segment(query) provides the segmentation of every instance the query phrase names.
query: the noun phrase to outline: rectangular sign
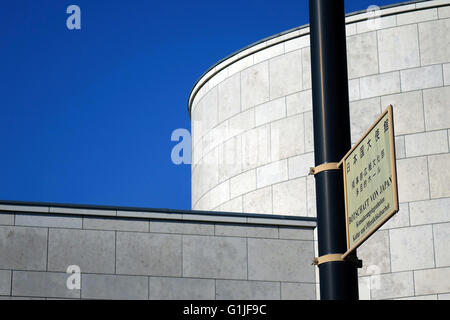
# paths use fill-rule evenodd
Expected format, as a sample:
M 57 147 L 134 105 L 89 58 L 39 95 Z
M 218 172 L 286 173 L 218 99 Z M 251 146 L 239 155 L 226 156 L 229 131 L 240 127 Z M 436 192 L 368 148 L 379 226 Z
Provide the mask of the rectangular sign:
M 386 109 L 363 136 L 346 155 L 341 161 L 343 167 L 347 237 L 347 251 L 342 257 L 346 256 L 360 245 L 398 211 L 398 198 L 395 153 L 395 149 L 392 104 Z

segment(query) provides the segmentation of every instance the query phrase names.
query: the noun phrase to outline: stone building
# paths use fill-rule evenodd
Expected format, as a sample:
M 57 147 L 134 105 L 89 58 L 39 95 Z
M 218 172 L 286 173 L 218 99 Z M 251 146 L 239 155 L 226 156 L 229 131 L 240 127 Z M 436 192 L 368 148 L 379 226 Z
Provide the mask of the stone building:
M 450 114 L 450 1 L 417 1 L 381 8 L 379 20 L 372 20 L 367 12 L 363 12 L 347 15 L 346 24 L 351 127 L 352 144 L 356 141 L 390 103 L 394 108 L 400 212 L 371 237 L 357 252 L 365 264 L 360 271 L 360 298 L 365 299 L 413 298 L 448 299 L 450 290 L 450 165 L 449 142 Z M 309 26 L 303 26 L 260 41 L 224 59 L 208 70 L 196 83 L 189 98 L 189 109 L 192 125 L 192 209 L 207 210 L 315 217 L 315 193 L 314 178 L 308 175 L 308 169 L 314 165 L 309 33 Z
M 309 35 L 309 26 L 303 26 L 260 41 L 224 59 L 208 70 L 196 83 L 189 98 L 189 111 L 192 123 L 192 211 L 0 201 L 0 299 L 50 299 L 54 298 L 93 299 L 315 299 L 319 295 L 317 271 L 310 263 L 315 255 L 315 193 L 314 178 L 306 174 L 314 165 Z M 379 20 L 372 21 L 366 11 L 347 15 L 347 46 L 352 142 L 356 142 L 361 135 L 390 103 L 394 106 L 400 211 L 357 250 L 365 266 L 359 270 L 360 299 L 446 299 L 450 298 L 450 38 L 450 0 L 412 2 L 381 8 Z M 72 266 L 78 267 L 81 274 L 66 273 Z

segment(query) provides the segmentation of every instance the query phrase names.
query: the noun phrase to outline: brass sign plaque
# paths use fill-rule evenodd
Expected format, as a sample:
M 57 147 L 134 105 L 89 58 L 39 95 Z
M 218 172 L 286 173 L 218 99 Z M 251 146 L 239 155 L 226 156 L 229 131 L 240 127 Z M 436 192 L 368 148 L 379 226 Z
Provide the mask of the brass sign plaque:
M 360 245 L 398 211 L 398 194 L 395 155 L 395 148 L 392 105 L 390 105 L 380 116 L 363 136 L 344 157 L 341 161 L 343 170 L 346 217 L 347 239 L 347 251 L 342 257 L 346 256 Z

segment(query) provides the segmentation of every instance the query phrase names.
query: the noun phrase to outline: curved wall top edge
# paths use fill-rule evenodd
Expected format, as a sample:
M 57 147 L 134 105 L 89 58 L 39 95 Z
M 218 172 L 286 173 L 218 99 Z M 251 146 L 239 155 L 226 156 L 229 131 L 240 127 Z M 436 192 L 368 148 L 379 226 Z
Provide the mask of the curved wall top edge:
M 192 88 L 188 100 L 188 111 L 190 117 L 191 113 L 192 104 L 199 90 L 213 77 L 226 68 L 248 56 L 283 42 L 304 36 L 309 35 L 309 23 L 301 26 L 270 36 L 247 46 L 231 54 L 217 62 L 201 75 Z M 450 4 L 450 0 L 416 0 L 397 3 L 380 7 L 380 17 L 421 10 Z M 362 10 L 346 14 L 346 24 L 351 24 L 365 20 L 371 16 L 366 10 Z

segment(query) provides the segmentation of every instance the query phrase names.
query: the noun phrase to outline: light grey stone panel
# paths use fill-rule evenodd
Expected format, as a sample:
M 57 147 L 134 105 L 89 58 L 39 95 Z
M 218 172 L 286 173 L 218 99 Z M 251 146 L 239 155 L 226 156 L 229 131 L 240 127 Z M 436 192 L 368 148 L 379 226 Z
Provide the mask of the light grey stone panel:
M 67 289 L 67 280 L 70 275 L 66 273 L 44 272 L 18 271 L 13 271 L 12 294 L 15 296 L 48 297 L 49 298 L 80 298 L 80 289 Z
M 254 62 L 255 64 L 282 54 L 284 53 L 284 44 L 282 41 L 282 43 L 268 47 L 262 50 L 255 53 L 254 56 Z
M 0 210 L 2 211 L 15 212 L 49 212 L 49 207 L 44 206 L 40 206 L 12 205 L 1 204 L 0 206 Z
M 270 81 L 270 98 L 273 99 L 287 95 L 302 90 L 302 57 L 301 50 L 296 50 L 274 58 L 269 61 Z
M 249 213 L 272 213 L 272 186 L 267 186 L 267 187 L 253 191 L 244 195 L 243 198 L 243 208 L 244 212 Z
M 269 185 L 288 180 L 288 172 L 287 159 L 281 161 L 273 162 L 267 165 L 260 167 L 256 168 L 257 178 L 257 188 L 262 188 Z
M 203 215 L 197 214 L 184 214 L 183 216 L 183 220 L 188 221 L 194 221 L 215 222 L 239 223 L 246 223 L 247 221 L 247 217 L 243 216 L 235 215 L 237 216 L 229 215 L 218 215 L 213 213 L 211 214 L 207 214 Z
M 381 97 L 381 104 L 383 111 L 389 104 L 393 105 L 394 120 L 395 134 L 398 135 L 421 132 L 425 130 L 424 123 L 422 96 L 422 91 L 414 91 L 410 92 L 391 95 Z
M 150 277 L 150 299 L 153 300 L 215 300 L 215 281 L 212 279 L 179 278 L 154 277 Z
M 400 92 L 400 76 L 398 71 L 394 72 L 384 73 L 360 78 L 360 89 L 361 99 L 364 99 L 384 95 L 392 94 Z
M 399 272 L 383 274 L 379 275 L 379 277 L 371 282 L 371 298 L 375 300 L 384 299 L 398 298 L 403 297 L 413 296 L 414 294 L 413 272 L 412 271 L 408 272 Z
M 279 238 L 281 239 L 302 240 L 307 240 L 312 241 L 313 239 L 313 230 L 308 228 L 301 228 L 283 227 L 279 227 Z
M 199 116 L 198 120 L 201 121 L 203 135 L 210 131 L 214 127 L 218 124 L 218 92 L 217 87 L 214 87 L 206 93 L 202 100 L 202 105 L 201 103 L 202 110 L 198 110 L 199 112 Z
M 154 221 L 150 221 L 150 232 L 161 233 L 189 234 L 204 235 L 214 235 L 214 224 L 209 223 L 195 222 L 176 222 Z
M 310 47 L 308 47 L 302 49 L 302 78 L 303 90 L 306 90 L 311 88 L 312 87 L 311 68 Z
M 418 225 L 436 223 L 446 222 L 450 221 L 450 198 L 443 198 L 441 199 L 437 199 L 422 201 L 413 202 L 409 204 L 410 208 L 410 215 L 411 225 Z
M 436 88 L 424 90 L 423 93 L 426 129 L 429 130 L 447 129 L 450 128 L 450 109 L 448 105 L 448 101 L 450 101 L 450 86 L 445 86 L 447 87 Z
M 240 87 L 240 73 L 239 73 L 225 80 L 218 85 L 218 92 L 219 96 L 218 101 L 218 111 L 219 123 L 240 112 L 241 108 L 241 104 L 240 100 L 241 96 Z
M 230 178 L 242 172 L 242 147 L 241 136 L 237 136 L 230 139 L 219 146 L 219 181 L 221 182 Z
M 397 136 L 399 137 L 395 137 L 395 149 L 396 159 L 400 159 L 405 158 L 406 154 L 405 147 L 405 140 L 404 136 Z
M 15 225 L 22 226 L 50 227 L 71 228 L 76 228 L 80 229 L 82 226 L 82 219 L 81 217 L 57 215 L 43 214 L 23 214 L 17 213 L 15 220 Z
M 280 282 L 247 281 L 224 280 L 216 280 L 216 299 L 221 300 L 280 300 Z
M 307 216 L 307 208 L 306 185 L 306 178 L 302 177 L 273 185 L 273 214 L 285 215 Z
M 426 225 L 424 226 L 419 226 L 389 230 L 391 259 L 391 268 L 392 272 L 429 268 L 434 268 L 434 254 L 432 229 L 431 225 Z
M 270 160 L 271 155 L 270 152 L 270 124 L 250 130 L 244 133 L 242 137 L 242 145 L 243 167 L 243 171 L 267 164 Z
M 450 252 L 449 248 L 450 240 L 450 223 L 444 223 L 442 224 L 433 225 L 433 229 L 434 247 L 435 253 L 436 267 L 450 267 Z
M 14 213 L 2 212 L 0 212 L 0 225 L 13 225 L 14 223 Z
M 349 80 L 348 85 L 349 95 L 349 99 L 350 103 L 352 101 L 359 100 L 360 98 L 360 90 L 359 79 L 357 78 L 358 79 L 353 79 Z
M 111 230 L 114 231 L 129 231 L 144 232 L 148 232 L 149 228 L 149 222 L 145 220 L 134 219 L 101 217 L 102 218 L 88 217 L 83 217 L 83 229 Z
M 400 203 L 399 206 L 399 211 L 386 222 L 380 229 L 381 230 L 390 229 L 395 228 L 406 227 L 410 225 L 409 218 L 409 207 L 408 203 Z
M 210 207 L 214 210 L 220 205 L 230 200 L 229 180 L 226 180 L 212 189 L 209 193 L 210 193 Z
M 9 270 L 0 270 L 0 295 L 10 295 L 11 293 L 11 271 Z
M 419 49 L 419 45 L 417 29 L 417 25 L 407 25 L 399 27 L 386 29 L 378 31 L 378 49 L 380 69 L 380 73 L 416 67 L 420 66 Z
M 373 234 L 362 246 L 358 248 L 358 258 L 363 260 L 363 267 L 357 271 L 359 275 L 371 275 L 383 273 L 387 273 L 391 271 L 390 265 L 389 238 L 389 234 L 387 230 L 379 230 Z
M 438 19 L 437 8 L 433 8 L 431 9 L 409 12 L 397 15 L 397 23 L 398 25 L 409 24 L 431 20 L 436 20 Z
M 287 96 L 286 98 L 287 112 L 287 116 L 289 116 L 300 113 L 307 112 L 312 110 L 312 90 L 305 90 L 307 91 L 303 91 Z
M 447 7 L 442 7 L 438 8 L 438 13 L 439 19 L 450 18 L 450 6 L 445 6 Z
M 448 145 L 447 130 L 437 131 L 427 132 L 409 135 L 405 135 L 405 146 L 406 156 L 409 157 L 419 156 L 432 154 L 448 152 Z
M 429 172 L 430 188 L 431 198 L 450 197 L 450 153 L 445 154 L 428 156 Z
M 316 286 L 315 284 L 305 283 L 299 283 L 281 282 L 281 300 L 315 300 L 316 298 L 315 288 Z
M 236 115 L 228 120 L 229 122 L 229 133 L 230 137 L 238 135 L 255 127 L 255 108 L 251 108 Z
M 242 111 L 252 107 L 265 102 L 269 101 L 269 65 L 268 61 L 266 61 L 255 65 L 241 72 L 241 103 Z
M 393 300 L 438 300 L 438 296 L 436 295 L 423 295 L 421 296 L 415 296 L 413 297 L 399 298 Z
M 81 298 L 88 299 L 102 299 L 125 300 L 147 300 L 149 295 L 148 290 L 148 277 L 140 276 L 103 275 L 99 274 L 82 274 Z
M 247 279 L 247 252 L 246 239 L 233 237 L 188 236 L 183 236 L 183 276 L 188 277 L 222 278 L 231 279 Z
M 151 212 L 135 211 L 117 211 L 117 216 L 119 217 L 142 218 L 163 219 L 172 219 L 179 220 L 182 218 L 182 214 L 176 213 Z
M 75 230 L 77 229 L 49 229 L 48 257 L 48 271 L 66 271 L 69 265 L 76 265 L 80 267 L 82 273 L 114 273 L 115 255 L 115 235 L 113 231 Z
M 302 154 L 288 159 L 289 179 L 291 179 L 299 177 L 304 177 L 308 176 L 309 172 L 309 168 L 314 167 L 314 153 L 309 152 L 311 153 Z
M 271 123 L 271 157 L 272 161 L 282 159 L 304 153 L 304 122 L 303 115 L 299 114 Z
M 285 52 L 288 52 L 307 47 L 310 45 L 310 40 L 308 36 L 302 36 L 286 41 L 285 44 Z
M 230 179 L 230 197 L 233 198 L 239 195 L 241 195 L 247 193 L 256 189 L 256 169 L 252 170 L 250 170 L 234 177 Z
M 299 282 L 314 282 L 314 268 L 311 264 L 311 257 L 313 257 L 313 241 L 274 240 L 266 239 L 248 239 L 248 272 L 249 280 L 276 281 Z
M 352 143 L 358 141 L 362 135 L 370 126 L 377 118 L 381 114 L 380 101 L 380 97 L 375 98 L 357 101 L 350 103 L 350 110 L 351 132 L 351 139 Z
M 278 238 L 278 227 L 262 226 L 235 225 L 231 224 L 216 224 L 215 229 L 215 236 L 230 236 L 243 237 L 266 238 Z
M 441 86 L 443 85 L 443 71 L 441 65 L 432 65 L 418 68 L 403 70 L 400 72 L 401 82 L 401 87 L 402 91 L 408 91 L 429 88 Z
M 396 17 L 397 16 L 393 15 L 391 16 L 378 17 L 374 20 L 372 15 L 372 19 L 369 18 L 362 21 L 356 23 L 357 31 L 358 34 L 383 29 L 394 27 L 396 26 Z
M 312 112 L 306 112 L 305 114 L 304 112 L 305 132 L 305 153 L 308 152 L 314 151 L 314 144 L 313 123 L 313 119 Z
M 448 49 L 450 46 L 450 22 L 449 18 L 444 20 L 431 21 L 418 24 L 419 34 L 420 48 L 421 64 L 425 65 L 441 63 L 446 63 L 450 61 L 450 52 Z
M 139 275 L 170 276 L 181 276 L 182 260 L 181 235 L 174 235 L 137 233 L 117 232 L 116 269 L 116 274 Z
M 36 270 L 46 270 L 47 254 L 47 229 L 43 228 L 20 227 L 0 226 L 0 268 L 5 269 Z
M 450 279 L 450 268 L 448 267 L 446 268 L 441 268 L 421 270 L 414 271 L 414 277 L 415 291 L 416 295 L 424 295 L 440 293 L 450 293 L 450 281 L 447 280 Z
M 307 192 L 307 216 L 310 217 L 317 217 L 316 199 L 315 178 L 312 176 L 308 176 L 307 178 L 306 176 Z
M 90 215 L 111 216 L 116 216 L 116 211 L 114 210 L 93 209 L 87 208 L 78 208 L 56 207 L 50 207 L 48 212 L 53 213 L 67 214 L 80 215 Z M 31 211 L 35 211 L 36 210 L 29 210 Z
M 242 196 L 239 196 L 217 207 L 217 211 L 228 212 L 235 212 L 242 213 L 243 211 L 243 201 Z
M 34 300 L 51 300 L 52 298 L 29 297 L 11 296 L 0 296 L 0 300 Z
M 370 32 L 347 37 L 347 51 L 348 73 L 348 77 L 351 79 L 374 74 L 378 73 L 378 62 L 377 39 L 376 31 Z
M 316 226 L 316 222 L 314 221 L 297 220 L 293 220 L 282 218 L 283 219 L 269 218 L 260 218 L 254 217 L 256 218 L 249 217 L 248 219 L 248 223 L 266 225 L 288 226 L 295 227 L 311 227 L 313 230 Z
M 438 300 L 450 300 L 450 293 L 446 293 L 448 294 L 438 294 Z
M 212 151 L 204 156 L 203 160 L 201 161 L 197 167 L 197 170 L 200 170 L 198 177 L 198 189 L 199 195 L 203 195 L 214 187 L 219 183 L 219 172 L 218 168 L 219 164 L 218 154 L 218 150 L 217 148 Z
M 255 125 L 258 126 L 286 117 L 286 102 L 284 96 L 275 100 L 256 106 L 255 111 Z
M 448 86 L 449 84 L 450 86 L 450 63 L 446 63 L 448 64 L 443 64 L 443 71 L 444 85 Z
M 411 201 L 424 200 L 429 198 L 429 188 L 427 166 L 427 157 L 417 157 L 415 158 L 410 158 L 397 160 L 397 170 L 398 186 L 399 202 L 407 202 Z
M 367 276 L 365 277 L 358 277 L 358 284 L 359 296 L 359 300 L 371 300 L 370 290 L 371 286 L 371 277 Z

